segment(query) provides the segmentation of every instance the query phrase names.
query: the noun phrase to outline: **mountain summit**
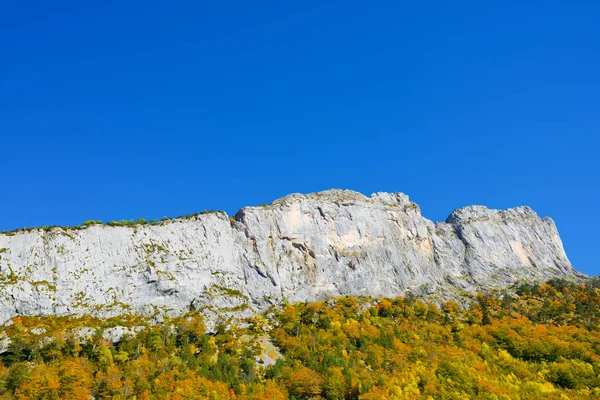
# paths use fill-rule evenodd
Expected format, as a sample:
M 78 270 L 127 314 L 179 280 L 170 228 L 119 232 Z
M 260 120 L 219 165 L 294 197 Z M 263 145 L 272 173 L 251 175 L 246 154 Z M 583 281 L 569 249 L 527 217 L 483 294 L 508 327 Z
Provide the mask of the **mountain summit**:
M 516 280 L 529 281 L 558 277 L 572 279 L 584 276 L 573 269 L 566 255 L 554 222 L 549 218 L 540 218 L 529 206 L 503 210 L 492 210 L 482 206 L 471 206 L 455 210 L 445 222 L 433 222 L 423 217 L 418 206 L 403 193 L 376 193 L 368 197 L 349 190 L 329 190 L 310 194 L 292 194 L 267 205 L 243 208 L 230 219 L 224 212 L 210 212 L 148 224 L 143 223 L 120 226 L 96 224 L 74 228 L 57 227 L 0 234 L 0 322 L 18 315 L 79 315 L 87 313 L 104 317 L 127 313 L 155 313 L 178 314 L 190 309 L 203 310 L 208 317 L 228 314 L 249 315 L 282 301 L 297 302 L 344 295 L 395 296 L 411 293 L 441 300 L 465 293 L 506 288 Z

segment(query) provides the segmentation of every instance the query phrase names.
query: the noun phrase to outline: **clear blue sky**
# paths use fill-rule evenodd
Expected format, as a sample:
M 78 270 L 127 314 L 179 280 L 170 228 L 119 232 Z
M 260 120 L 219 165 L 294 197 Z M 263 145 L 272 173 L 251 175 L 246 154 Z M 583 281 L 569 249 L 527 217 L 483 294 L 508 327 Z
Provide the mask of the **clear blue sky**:
M 0 14 L 0 229 L 48 225 L 76 225 L 87 219 L 160 218 L 216 208 L 233 214 L 240 206 L 266 203 L 291 192 L 309 192 L 332 188 L 349 188 L 368 194 L 377 191 L 403 191 L 420 204 L 425 217 L 443 221 L 453 209 L 474 203 L 499 208 L 528 204 L 543 216 L 554 217 L 574 267 L 590 274 L 598 273 L 600 169 L 600 4 L 550 1 L 525 5 L 483 2 L 359 2 L 347 1 L 291 2 L 175 2 L 135 1 L 111 2 L 4 2 Z

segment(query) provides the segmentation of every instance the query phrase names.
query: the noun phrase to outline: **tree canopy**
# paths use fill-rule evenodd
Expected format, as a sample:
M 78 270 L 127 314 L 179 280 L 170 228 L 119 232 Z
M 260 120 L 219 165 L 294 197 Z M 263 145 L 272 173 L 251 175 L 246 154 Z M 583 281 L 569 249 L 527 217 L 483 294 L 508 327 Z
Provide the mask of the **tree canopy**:
M 207 332 L 201 316 L 193 313 L 152 325 L 139 317 L 103 320 L 86 317 L 19 317 L 4 329 L 2 340 L 11 339 L 0 359 L 0 397 L 8 399 L 77 399 L 94 397 L 116 399 L 393 399 L 573 399 L 600 398 L 600 285 L 594 279 L 581 284 L 555 279 L 542 284 L 515 284 L 514 290 L 498 294 L 480 294 L 459 300 L 436 303 L 412 296 L 392 298 L 345 297 L 273 308 L 264 314 L 237 325 L 226 323 L 216 326 L 215 332 Z M 114 325 L 139 327 L 113 344 L 104 338 L 103 330 Z M 266 358 L 276 360 L 266 366 L 261 360 Z

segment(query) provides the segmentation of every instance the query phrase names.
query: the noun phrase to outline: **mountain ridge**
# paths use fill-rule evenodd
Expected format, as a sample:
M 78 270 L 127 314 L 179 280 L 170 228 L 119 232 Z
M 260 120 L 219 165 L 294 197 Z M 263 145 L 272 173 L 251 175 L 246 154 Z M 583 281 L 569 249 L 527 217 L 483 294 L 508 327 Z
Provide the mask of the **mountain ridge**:
M 209 318 L 230 315 L 246 316 L 282 301 L 306 301 L 345 295 L 396 296 L 411 292 L 442 299 L 466 292 L 504 288 L 516 280 L 542 280 L 555 277 L 574 279 L 585 276 L 574 270 L 565 253 L 556 226 L 550 217 L 541 218 L 528 206 L 496 211 L 483 206 L 466 206 L 453 211 L 444 222 L 434 222 L 422 217 L 419 206 L 402 193 L 376 192 L 369 197 L 354 191 L 334 189 L 310 194 L 291 194 L 266 205 L 243 207 L 230 218 L 224 211 L 210 212 L 148 224 L 117 226 L 90 224 L 81 228 L 58 227 L 0 234 L 0 284 L 4 295 L 0 297 L 0 321 L 18 315 L 79 315 L 83 313 L 108 316 L 130 312 L 148 314 L 179 314 L 191 308 L 203 310 Z

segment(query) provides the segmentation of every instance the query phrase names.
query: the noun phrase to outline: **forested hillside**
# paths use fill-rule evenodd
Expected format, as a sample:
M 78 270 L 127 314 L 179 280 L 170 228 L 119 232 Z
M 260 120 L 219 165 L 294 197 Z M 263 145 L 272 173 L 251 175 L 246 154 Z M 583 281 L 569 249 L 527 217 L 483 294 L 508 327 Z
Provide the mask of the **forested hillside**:
M 0 396 L 7 399 L 81 399 L 85 398 L 138 399 L 436 399 L 575 399 L 600 398 L 600 285 L 595 279 L 580 285 L 556 279 L 543 284 L 515 284 L 511 291 L 494 295 L 481 294 L 464 300 L 464 305 L 451 301 L 437 305 L 415 297 L 384 299 L 346 297 L 274 308 L 243 326 L 224 322 L 213 333 L 207 333 L 201 317 L 192 313 L 179 318 L 152 324 L 136 316 L 100 320 L 92 318 L 40 317 L 16 317 L 4 329 L 1 337 Z M 130 327 L 132 334 L 123 336 L 114 343 L 104 337 L 106 330 L 116 326 Z

